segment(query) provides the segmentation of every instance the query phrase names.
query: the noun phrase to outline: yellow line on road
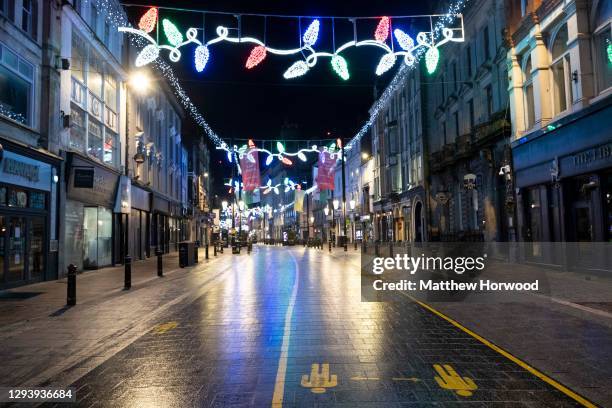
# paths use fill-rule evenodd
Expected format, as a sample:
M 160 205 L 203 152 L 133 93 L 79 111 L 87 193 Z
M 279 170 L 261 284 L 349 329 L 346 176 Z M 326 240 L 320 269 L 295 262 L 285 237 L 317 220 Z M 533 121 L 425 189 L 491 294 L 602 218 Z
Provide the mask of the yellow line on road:
M 292 251 L 288 251 L 292 258 L 295 265 L 295 279 L 290 301 L 285 316 L 284 330 L 279 361 L 276 378 L 272 404 L 272 408 L 278 408 L 282 407 L 286 374 L 288 356 L 288 352 L 291 332 L 291 324 L 293 312 L 297 296 L 299 281 L 299 267 L 297 261 L 291 252 Z
M 460 324 L 458 322 L 435 309 L 431 306 L 416 299 L 406 293 L 400 292 L 402 294 L 429 311 L 440 317 L 487 346 L 510 360 L 532 374 L 566 395 L 582 405 L 591 408 L 595 408 L 598 406 L 585 398 L 533 367 L 481 336 Z

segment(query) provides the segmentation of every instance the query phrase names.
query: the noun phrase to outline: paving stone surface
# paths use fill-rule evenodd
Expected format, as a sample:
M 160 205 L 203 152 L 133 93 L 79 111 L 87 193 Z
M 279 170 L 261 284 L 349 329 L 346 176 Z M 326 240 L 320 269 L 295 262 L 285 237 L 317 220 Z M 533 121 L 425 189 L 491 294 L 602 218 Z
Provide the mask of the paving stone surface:
M 30 351 L 51 340 L 50 353 L 66 354 L 81 353 L 81 358 L 65 363 L 65 369 L 51 374 L 35 384 L 72 386 L 77 389 L 78 406 L 125 407 L 208 407 L 279 406 L 410 407 L 435 406 L 565 407 L 580 406 L 576 401 L 463 331 L 407 298 L 387 303 L 360 302 L 359 256 L 310 249 L 257 246 L 252 255 L 224 256 L 165 282 L 152 284 L 135 293 L 96 304 L 61 320 L 63 331 L 42 324 L 30 330 L 48 330 L 47 340 L 37 341 L 32 331 L 14 337 L 14 348 L 6 351 L 4 357 L 13 362 L 23 360 L 21 378 L 36 374 L 26 369 Z M 593 344 L 608 347 L 600 356 L 610 356 L 609 344 L 596 335 Z M 539 354 L 531 350 L 533 359 L 553 351 L 561 361 L 563 352 L 541 349 Z M 25 334 L 32 334 L 32 343 L 22 347 L 18 343 Z M 71 348 L 72 335 L 78 344 L 93 343 L 90 347 Z M 605 326 L 592 326 L 602 334 L 608 330 Z M 599 400 L 603 406 L 611 401 Z

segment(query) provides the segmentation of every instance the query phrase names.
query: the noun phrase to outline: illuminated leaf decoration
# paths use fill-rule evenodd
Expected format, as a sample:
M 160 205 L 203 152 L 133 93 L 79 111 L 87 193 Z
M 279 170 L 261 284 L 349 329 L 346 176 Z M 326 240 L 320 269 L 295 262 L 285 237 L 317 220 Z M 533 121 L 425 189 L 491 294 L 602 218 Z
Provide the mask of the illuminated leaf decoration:
M 383 55 L 376 69 L 376 75 L 380 76 L 392 68 L 395 64 L 397 59 L 394 53 L 388 53 L 384 55 Z
M 247 148 L 247 145 L 244 145 L 240 147 L 238 151 L 240 155 L 242 155 L 246 152 Z
M 607 53 L 609 62 L 612 64 L 612 43 L 609 43 L 607 47 Z
M 385 42 L 387 39 L 389 35 L 390 23 L 390 21 L 389 17 L 384 16 L 386 17 L 382 17 L 375 31 L 375 37 L 376 41 L 381 42 Z
M 435 71 L 437 67 L 439 61 L 440 55 L 439 51 L 437 47 L 434 46 L 429 48 L 425 56 L 426 67 L 429 74 L 433 74 Z
M 332 67 L 337 74 L 344 80 L 349 80 L 350 76 L 348 69 L 348 65 L 346 61 L 342 56 L 338 55 L 334 55 L 331 61 L 331 63 Z
M 228 161 L 231 163 L 232 161 L 233 163 L 233 159 L 232 156 L 233 156 L 232 152 L 228 151 L 227 154 Z
M 318 19 L 314 19 L 305 32 L 303 36 L 303 43 L 308 46 L 313 46 L 316 42 L 318 39 L 319 32 L 320 26 L 320 22 Z
M 272 163 L 274 156 L 270 155 L 266 158 L 265 165 L 268 166 Z
M 307 162 L 307 159 L 304 153 L 300 151 L 301 152 L 298 152 L 297 156 L 300 160 L 305 162 L 306 160 Z
M 246 62 L 246 68 L 251 69 L 253 68 L 263 61 L 266 57 L 267 51 L 265 46 L 257 46 L 252 49 L 250 54 Z
M 282 157 L 282 162 L 286 165 L 291 165 L 294 163 L 291 160 L 285 157 Z
M 414 47 L 414 40 L 407 34 L 401 30 L 399 29 L 395 29 L 394 32 L 395 37 L 398 43 L 403 50 L 407 51 L 411 51 Z
M 281 142 L 277 142 L 276 147 L 277 145 L 277 149 L 279 153 L 283 153 L 285 152 L 285 148 Z
M 195 51 L 194 58 L 195 65 L 197 72 L 202 72 L 204 69 L 209 59 L 209 50 L 207 46 L 201 45 L 197 47 Z
M 303 75 L 307 73 L 309 69 L 308 64 L 304 61 L 300 60 L 291 65 L 289 68 L 283 75 L 285 79 L 290 79 L 298 77 Z
M 183 37 L 181 33 L 173 23 L 169 19 L 165 19 L 162 21 L 164 33 L 166 36 L 170 44 L 176 47 L 176 46 L 180 45 L 183 41 Z
M 140 52 L 135 61 L 135 66 L 140 67 L 144 66 L 150 63 L 156 59 L 159 55 L 159 48 L 153 44 L 149 44 Z
M 278 195 L 280 193 L 278 188 L 276 187 L 273 188 L 275 193 L 276 194 Z
M 156 7 L 152 7 L 140 18 L 138 26 L 143 32 L 149 33 L 153 31 L 155 27 L 157 21 L 158 15 L 158 10 Z

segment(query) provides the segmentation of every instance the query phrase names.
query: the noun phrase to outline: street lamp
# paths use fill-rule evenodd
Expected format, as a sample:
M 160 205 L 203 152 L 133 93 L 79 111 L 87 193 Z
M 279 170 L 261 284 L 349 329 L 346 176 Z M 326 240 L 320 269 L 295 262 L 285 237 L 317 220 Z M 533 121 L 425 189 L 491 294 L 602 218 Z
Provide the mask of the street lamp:
M 353 199 L 351 199 L 349 203 L 351 211 L 352 210 L 354 210 L 356 205 L 356 201 Z
M 326 217 L 328 216 L 330 211 L 329 209 L 330 208 L 326 206 L 324 209 L 324 212 Z
M 132 89 L 137 92 L 142 94 L 147 92 L 150 87 L 151 81 L 150 77 L 146 73 L 142 71 L 136 71 L 131 74 L 129 78 L 129 83 Z
M 333 204 L 334 210 L 338 210 L 339 206 L 339 200 L 335 199 L 334 201 L 333 199 Z

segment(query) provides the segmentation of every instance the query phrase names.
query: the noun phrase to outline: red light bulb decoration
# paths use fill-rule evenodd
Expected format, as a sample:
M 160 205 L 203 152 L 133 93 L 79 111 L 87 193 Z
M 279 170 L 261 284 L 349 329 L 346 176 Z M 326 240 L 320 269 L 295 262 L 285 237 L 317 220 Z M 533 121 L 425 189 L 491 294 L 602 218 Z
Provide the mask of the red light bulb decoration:
M 246 68 L 251 69 L 261 63 L 266 57 L 267 52 L 265 46 L 257 46 L 252 49 L 246 63 Z
M 289 166 L 293 164 L 293 162 L 289 159 L 285 157 L 282 157 L 281 161 L 286 165 L 290 165 Z
M 380 42 L 384 42 L 388 39 L 390 28 L 390 18 L 386 16 L 381 18 L 375 32 L 375 37 L 376 41 Z
M 156 7 L 152 7 L 141 17 L 138 24 L 140 29 L 145 32 L 148 33 L 152 32 L 156 25 L 158 16 L 158 10 Z

